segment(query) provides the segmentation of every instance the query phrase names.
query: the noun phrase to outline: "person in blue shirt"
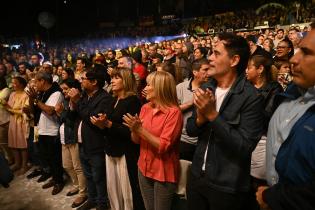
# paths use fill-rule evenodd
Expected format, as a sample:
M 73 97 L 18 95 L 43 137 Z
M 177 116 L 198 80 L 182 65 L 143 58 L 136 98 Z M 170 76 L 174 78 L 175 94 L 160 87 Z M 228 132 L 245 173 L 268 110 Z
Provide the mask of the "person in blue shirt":
M 268 186 L 261 186 L 256 193 L 256 198 L 262 209 L 283 210 L 304 209 L 302 210 L 315 209 L 315 111 L 315 28 L 313 28 L 300 43 L 299 48 L 296 53 L 290 60 L 292 67 L 293 83 L 280 97 L 282 102 L 270 120 L 268 131 L 268 139 L 270 144 L 267 148 L 267 177 Z

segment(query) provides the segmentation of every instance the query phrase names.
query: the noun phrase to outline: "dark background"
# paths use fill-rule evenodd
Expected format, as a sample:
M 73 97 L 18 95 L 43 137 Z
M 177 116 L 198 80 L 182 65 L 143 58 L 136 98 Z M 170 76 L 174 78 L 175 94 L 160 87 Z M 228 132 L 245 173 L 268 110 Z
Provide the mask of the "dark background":
M 9 0 L 5 1 L 1 1 L 0 18 L 0 35 L 3 37 L 17 37 L 22 36 L 31 37 L 35 35 L 45 35 L 48 31 L 38 23 L 38 16 L 40 12 L 47 11 L 53 14 L 56 21 L 53 27 L 49 31 L 50 36 L 54 38 L 71 37 L 79 36 L 88 32 L 98 31 L 100 22 L 111 22 L 118 23 L 124 20 L 130 20 L 136 22 L 143 16 L 153 15 L 155 20 L 159 20 L 162 15 L 176 14 L 177 17 L 186 18 L 190 17 L 211 15 L 222 12 L 238 10 L 244 8 L 256 8 L 264 3 L 273 2 L 286 3 L 289 1 L 282 0 L 275 1 L 261 0 L 248 1 L 238 0 L 88 0 L 84 1 L 72 0 L 22 0 L 18 1 L 14 0 Z

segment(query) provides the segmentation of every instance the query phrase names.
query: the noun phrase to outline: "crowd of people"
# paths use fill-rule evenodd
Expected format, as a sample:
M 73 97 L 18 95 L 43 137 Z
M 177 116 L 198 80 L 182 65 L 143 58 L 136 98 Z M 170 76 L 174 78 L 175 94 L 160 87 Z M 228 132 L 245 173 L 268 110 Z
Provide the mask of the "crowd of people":
M 285 30 L 257 32 L 221 33 L 214 36 L 198 37 L 194 36 L 155 43 L 142 43 L 117 51 L 110 49 L 87 49 L 83 46 L 76 48 L 41 48 L 24 52 L 14 51 L 5 51 L 1 53 L 0 70 L 0 152 L 5 158 L 15 175 L 25 175 L 29 179 L 37 178 L 43 189 L 52 188 L 52 195 L 60 194 L 65 184 L 65 173 L 71 179 L 72 187 L 67 196 L 78 195 L 70 206 L 81 210 L 93 208 L 119 210 L 171 210 L 176 195 L 183 196 L 187 209 L 195 209 L 197 203 L 200 210 L 215 209 L 314 209 L 315 139 L 314 89 L 315 85 L 314 67 L 315 63 L 315 26 L 313 22 L 305 32 L 295 27 Z

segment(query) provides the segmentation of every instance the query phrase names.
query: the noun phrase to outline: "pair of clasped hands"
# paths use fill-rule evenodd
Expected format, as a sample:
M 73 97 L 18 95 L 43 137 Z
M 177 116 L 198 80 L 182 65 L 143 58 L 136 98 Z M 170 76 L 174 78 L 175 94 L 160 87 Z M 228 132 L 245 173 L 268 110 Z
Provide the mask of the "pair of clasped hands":
M 194 92 L 194 97 L 193 102 L 196 108 L 197 116 L 197 123 L 198 125 L 202 124 L 207 121 L 211 121 L 215 119 L 217 117 L 218 113 L 216 110 L 216 101 L 214 93 L 208 87 L 206 90 L 200 89 L 202 88 L 198 88 L 192 92 Z
M 137 114 L 133 116 L 130 114 L 128 113 L 123 116 L 123 118 L 124 122 L 122 123 L 126 126 L 133 132 L 137 132 L 142 125 L 141 121 Z M 100 113 L 99 114 L 95 116 L 91 116 L 90 119 L 91 123 L 101 129 L 107 128 L 111 128 L 112 126 L 112 121 L 111 121 L 108 119 L 106 114 Z

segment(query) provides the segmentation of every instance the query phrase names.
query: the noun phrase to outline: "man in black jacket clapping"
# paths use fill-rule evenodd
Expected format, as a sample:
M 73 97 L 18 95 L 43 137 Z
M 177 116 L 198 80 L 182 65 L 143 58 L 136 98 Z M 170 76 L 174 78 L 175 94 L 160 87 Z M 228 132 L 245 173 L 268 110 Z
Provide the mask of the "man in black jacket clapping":
M 103 131 L 90 122 L 90 116 L 98 116 L 98 113 L 108 114 L 112 98 L 107 92 L 102 89 L 104 85 L 105 81 L 103 72 L 92 70 L 84 74 L 81 79 L 82 81 L 81 87 L 85 90 L 80 98 L 80 92 L 76 89 L 71 89 L 68 93 L 71 99 L 72 107 L 77 110 L 80 116 L 81 120 L 78 127 L 78 138 L 81 164 L 87 180 L 88 194 L 88 200 L 84 205 L 79 208 L 80 210 L 89 209 L 96 207 L 99 209 L 107 209 L 108 205 L 105 172 L 105 152 L 104 147 L 105 143 Z

